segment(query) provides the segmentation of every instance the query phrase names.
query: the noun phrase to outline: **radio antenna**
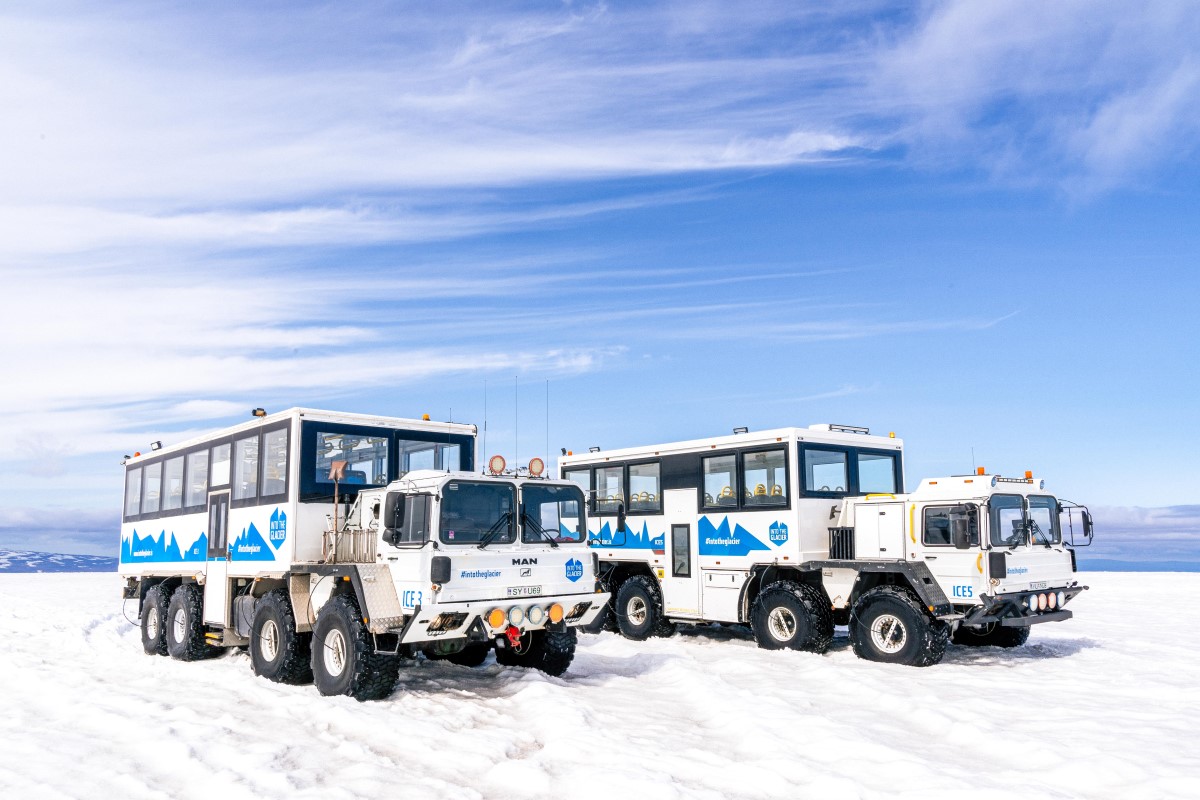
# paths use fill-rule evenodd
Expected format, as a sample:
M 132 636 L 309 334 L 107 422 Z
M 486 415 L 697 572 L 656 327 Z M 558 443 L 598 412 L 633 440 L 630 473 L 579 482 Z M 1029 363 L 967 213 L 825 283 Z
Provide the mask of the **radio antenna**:
M 449 412 L 449 419 L 447 429 L 447 435 L 446 448 L 441 459 L 443 462 L 443 467 L 448 473 L 450 470 L 447 465 L 448 463 L 446 455 L 449 453 L 451 444 L 453 419 L 453 411 L 451 406 Z
M 549 381 L 547 378 L 545 386 L 546 391 L 545 396 L 545 415 L 546 439 L 544 455 L 547 460 L 549 459 L 550 447 L 549 443 L 550 437 L 550 424 L 549 420 L 550 398 L 550 392 Z
M 519 468 L 519 403 L 518 376 L 514 375 L 514 466 Z
M 488 428 L 487 405 L 487 381 L 485 378 L 484 385 L 484 414 L 483 437 L 484 452 L 485 458 L 488 458 L 487 452 L 487 432 Z

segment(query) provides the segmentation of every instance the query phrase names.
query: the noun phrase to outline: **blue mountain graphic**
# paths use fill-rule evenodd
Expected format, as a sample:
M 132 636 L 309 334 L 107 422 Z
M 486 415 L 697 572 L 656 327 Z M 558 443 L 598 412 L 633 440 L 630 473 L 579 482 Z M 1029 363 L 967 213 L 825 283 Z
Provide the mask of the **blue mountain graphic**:
M 242 534 L 229 545 L 229 561 L 275 561 L 274 553 L 252 522 L 248 528 L 243 530 Z
M 769 550 L 768 546 L 756 538 L 740 525 L 736 525 L 731 534 L 728 516 L 724 518 L 716 528 L 707 517 L 701 517 L 698 525 L 699 555 L 743 556 L 755 550 Z
M 207 547 L 207 539 L 203 532 L 197 541 L 185 551 L 181 552 L 173 531 L 168 540 L 165 530 L 157 536 L 140 536 L 135 529 L 130 538 L 122 540 L 120 559 L 121 563 L 175 562 L 184 561 L 204 561 Z
M 665 547 L 665 534 L 651 535 L 645 522 L 641 531 L 628 527 L 625 533 L 612 531 L 610 523 L 605 522 L 596 534 L 589 534 L 589 539 L 598 542 L 601 546 L 616 547 L 626 547 L 632 549 L 648 549 L 658 551 L 663 551 Z

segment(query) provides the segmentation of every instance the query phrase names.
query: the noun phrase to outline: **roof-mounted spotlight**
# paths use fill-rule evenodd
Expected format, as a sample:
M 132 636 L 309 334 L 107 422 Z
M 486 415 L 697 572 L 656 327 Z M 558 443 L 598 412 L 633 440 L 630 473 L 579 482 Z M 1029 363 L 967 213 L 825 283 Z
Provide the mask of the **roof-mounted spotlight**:
M 748 427 L 744 426 L 734 427 L 733 432 L 735 435 L 742 434 L 748 434 Z
M 266 413 L 265 409 L 261 408 L 254 408 L 251 413 L 255 417 L 265 417 Z
M 151 443 L 151 450 L 156 451 L 161 449 L 162 445 L 161 441 L 155 441 Z

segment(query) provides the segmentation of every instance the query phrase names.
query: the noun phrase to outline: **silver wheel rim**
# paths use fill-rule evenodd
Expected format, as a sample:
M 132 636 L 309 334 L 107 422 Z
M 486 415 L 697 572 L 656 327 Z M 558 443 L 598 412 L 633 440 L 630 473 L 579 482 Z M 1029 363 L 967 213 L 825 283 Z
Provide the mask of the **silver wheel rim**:
M 181 608 L 176 611 L 173 620 L 174 635 L 176 641 L 181 643 L 186 641 L 186 614 L 185 609 Z
M 327 674 L 334 678 L 340 676 L 346 667 L 346 656 L 347 652 L 345 639 L 340 630 L 333 629 L 325 636 L 323 651 L 323 661 Z
M 150 640 L 157 640 L 159 636 L 159 623 L 158 612 L 156 608 L 152 607 L 148 610 L 146 624 L 146 631 L 147 635 Z
M 634 625 L 641 625 L 645 623 L 648 613 L 647 603 L 640 597 L 633 597 L 628 602 L 626 616 Z
M 773 638 L 782 642 L 789 641 L 795 636 L 798 624 L 795 616 L 788 608 L 778 607 L 771 610 L 768 616 L 768 629 Z
M 279 647 L 279 631 L 276 623 L 272 620 L 266 620 L 261 628 L 259 636 L 259 646 L 260 652 L 264 659 L 269 662 L 274 661 L 278 655 Z
M 871 628 L 871 635 L 872 641 L 876 648 L 882 652 L 889 654 L 897 652 L 903 648 L 907 641 L 907 631 L 905 625 L 897 616 L 890 614 L 882 614 L 873 621 Z

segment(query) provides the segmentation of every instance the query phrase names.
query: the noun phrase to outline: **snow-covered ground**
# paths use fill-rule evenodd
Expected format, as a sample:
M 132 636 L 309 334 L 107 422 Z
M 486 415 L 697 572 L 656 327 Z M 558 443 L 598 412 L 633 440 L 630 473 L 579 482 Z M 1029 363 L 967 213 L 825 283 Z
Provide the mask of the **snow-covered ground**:
M 137 628 L 121 615 L 116 574 L 0 575 L 0 616 L 5 634 L 0 656 L 0 797 L 161 798 L 526 798 L 822 797 L 1127 798 L 1196 797 L 1200 792 L 1200 749 L 1196 745 L 1196 721 L 1200 716 L 1200 649 L 1185 618 L 1200 581 L 1198 574 L 1086 574 L 1092 589 L 1074 603 L 1075 620 L 1037 627 L 1028 646 L 1011 651 L 951 647 L 942 665 L 921 670 L 858 661 L 842 636 L 827 655 L 759 651 L 740 630 L 706 628 L 640 644 L 609 634 L 583 637 L 574 666 L 562 679 L 488 663 L 475 670 L 423 659 L 408 663 L 390 700 L 365 704 L 346 698 L 321 698 L 312 687 L 280 686 L 254 677 L 244 653 L 193 664 L 142 655 Z

